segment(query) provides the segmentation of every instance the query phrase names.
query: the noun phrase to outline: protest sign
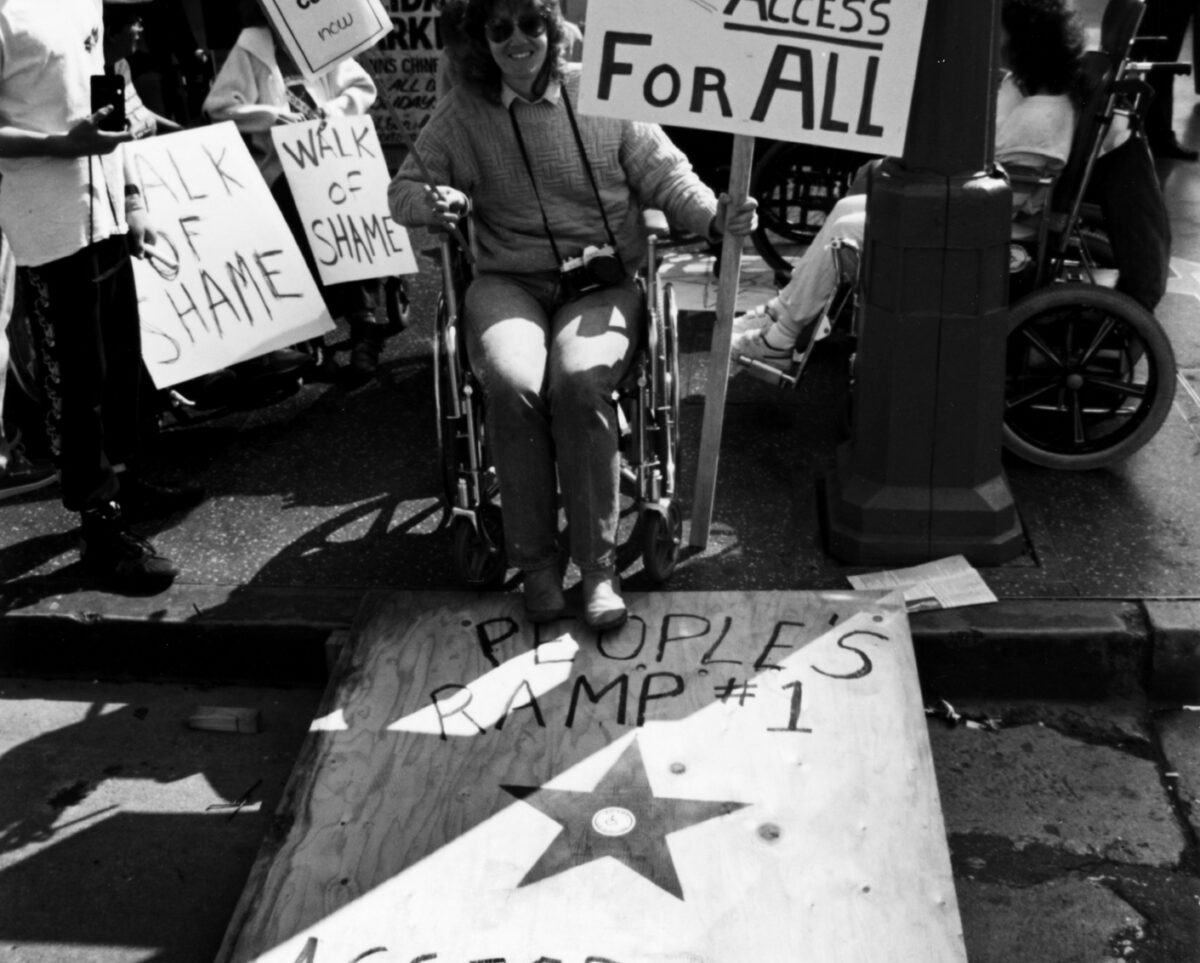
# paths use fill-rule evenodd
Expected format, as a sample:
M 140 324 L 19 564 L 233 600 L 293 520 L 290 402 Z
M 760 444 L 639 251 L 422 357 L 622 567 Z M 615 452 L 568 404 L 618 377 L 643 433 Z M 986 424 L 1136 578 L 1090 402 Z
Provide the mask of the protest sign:
M 580 107 L 586 113 L 848 149 L 873 154 L 900 154 L 903 150 L 927 0 L 655 0 L 597 0 L 590 5 Z
M 274 27 L 296 64 L 307 77 L 323 73 L 338 62 L 372 46 L 391 30 L 391 23 L 379 0 L 260 0 Z
M 418 272 L 406 231 L 390 217 L 387 200 L 388 173 L 372 119 L 365 115 L 277 126 L 271 132 L 323 282 L 327 284 Z
M 390 0 L 391 33 L 376 46 L 357 59 L 372 77 L 378 89 L 377 100 L 371 111 L 381 143 L 388 149 L 398 149 L 407 146 L 396 124 L 401 123 L 414 134 L 428 121 L 436 104 L 438 67 L 444 44 L 439 21 L 439 0 Z
M 299 248 L 233 122 L 229 122 L 127 144 L 136 183 L 140 186 L 155 231 L 158 256 L 134 261 L 141 322 L 144 359 L 157 388 L 163 388 L 241 361 L 324 334 L 335 327 Z

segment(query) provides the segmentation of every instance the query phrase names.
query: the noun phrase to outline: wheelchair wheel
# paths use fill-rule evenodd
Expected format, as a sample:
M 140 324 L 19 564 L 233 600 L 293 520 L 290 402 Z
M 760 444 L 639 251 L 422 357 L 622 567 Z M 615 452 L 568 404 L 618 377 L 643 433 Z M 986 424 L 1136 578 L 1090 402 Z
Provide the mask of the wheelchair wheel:
M 1010 310 L 1003 433 L 1005 447 L 1026 461 L 1054 469 L 1087 470 L 1114 464 L 1132 455 L 1152 438 L 1167 417 L 1174 399 L 1176 367 L 1170 342 L 1154 316 L 1126 295 L 1090 284 L 1054 284 L 1021 300 Z
M 854 153 L 783 142 L 772 145 L 755 165 L 751 177 L 749 192 L 758 201 L 758 227 L 751 236 L 757 252 L 775 271 L 778 279 L 791 274 L 791 264 L 776 246 L 782 241 L 805 245 L 811 243 L 830 210 L 846 193 L 863 157 Z
M 642 541 L 642 552 L 644 568 L 649 578 L 659 585 L 670 579 L 678 563 L 680 550 L 683 540 L 683 521 L 682 512 L 677 501 L 671 500 L 666 512 L 648 511 L 643 514 L 640 525 Z
M 477 527 L 466 517 L 457 517 L 453 524 L 453 559 L 456 572 L 462 583 L 470 589 L 498 589 L 503 584 L 507 570 L 507 560 L 504 547 L 502 521 L 498 506 L 486 505 L 477 509 Z

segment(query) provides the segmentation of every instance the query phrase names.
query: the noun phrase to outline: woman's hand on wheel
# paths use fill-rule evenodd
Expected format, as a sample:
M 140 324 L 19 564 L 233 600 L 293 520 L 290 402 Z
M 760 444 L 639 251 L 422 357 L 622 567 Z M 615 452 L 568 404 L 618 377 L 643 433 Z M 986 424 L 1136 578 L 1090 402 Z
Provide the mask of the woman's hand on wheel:
M 468 197 L 460 191 L 448 186 L 433 187 L 426 186 L 426 197 L 430 212 L 429 228 L 436 232 L 450 231 L 457 227 L 460 220 L 466 215 L 469 205 Z
M 713 219 L 709 236 L 718 239 L 728 232 L 736 236 L 745 236 L 753 232 L 757 226 L 757 201 L 752 197 L 746 197 L 738 206 L 734 207 L 728 194 L 723 193 L 718 196 L 717 212 Z

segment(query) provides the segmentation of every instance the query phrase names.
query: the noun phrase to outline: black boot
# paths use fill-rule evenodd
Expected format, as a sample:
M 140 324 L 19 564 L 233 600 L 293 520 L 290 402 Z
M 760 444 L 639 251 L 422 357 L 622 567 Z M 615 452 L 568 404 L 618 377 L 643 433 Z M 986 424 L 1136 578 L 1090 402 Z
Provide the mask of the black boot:
M 349 364 L 347 370 L 347 381 L 354 385 L 364 384 L 375 376 L 386 333 L 386 325 L 380 324 L 371 316 L 369 320 L 365 317 L 350 320 L 351 344 Z
M 166 558 L 158 554 L 148 540 L 129 532 L 116 502 L 108 502 L 81 513 L 82 543 L 81 562 L 87 571 L 102 580 L 114 591 L 124 594 L 156 594 L 170 586 L 178 574 L 176 567 Z

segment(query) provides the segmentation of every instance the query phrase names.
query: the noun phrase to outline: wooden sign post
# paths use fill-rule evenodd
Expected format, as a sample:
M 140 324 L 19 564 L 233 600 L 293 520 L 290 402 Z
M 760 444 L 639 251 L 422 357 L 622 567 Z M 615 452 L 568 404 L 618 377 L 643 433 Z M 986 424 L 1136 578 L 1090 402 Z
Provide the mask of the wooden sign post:
M 689 544 L 702 548 L 707 544 L 714 503 L 731 350 L 732 328 L 739 286 L 742 255 L 742 240 L 727 234 L 722 250 L 714 329 L 710 350 L 709 372 L 694 492 Z M 748 196 L 754 146 L 754 139 L 745 135 L 735 135 L 730 171 L 729 193 L 732 207 L 737 205 Z
M 818 144 L 871 154 L 898 154 L 903 150 L 927 0 L 891 0 L 884 4 L 774 4 L 738 0 L 717 4 L 696 0 L 591 0 L 580 107 L 586 113 L 734 133 L 730 196 L 745 196 L 754 137 Z M 740 252 L 729 242 L 724 250 L 690 538 L 692 546 L 706 545 L 714 498 Z
M 369 601 L 342 655 L 260 855 L 218 955 L 219 963 L 388 963 L 725 961 L 890 960 L 965 963 L 964 945 L 904 605 L 870 593 L 783 593 L 660 593 L 630 596 L 631 619 L 619 632 L 596 635 L 573 619 L 539 627 L 524 622 L 520 599 L 514 595 L 380 594 Z

